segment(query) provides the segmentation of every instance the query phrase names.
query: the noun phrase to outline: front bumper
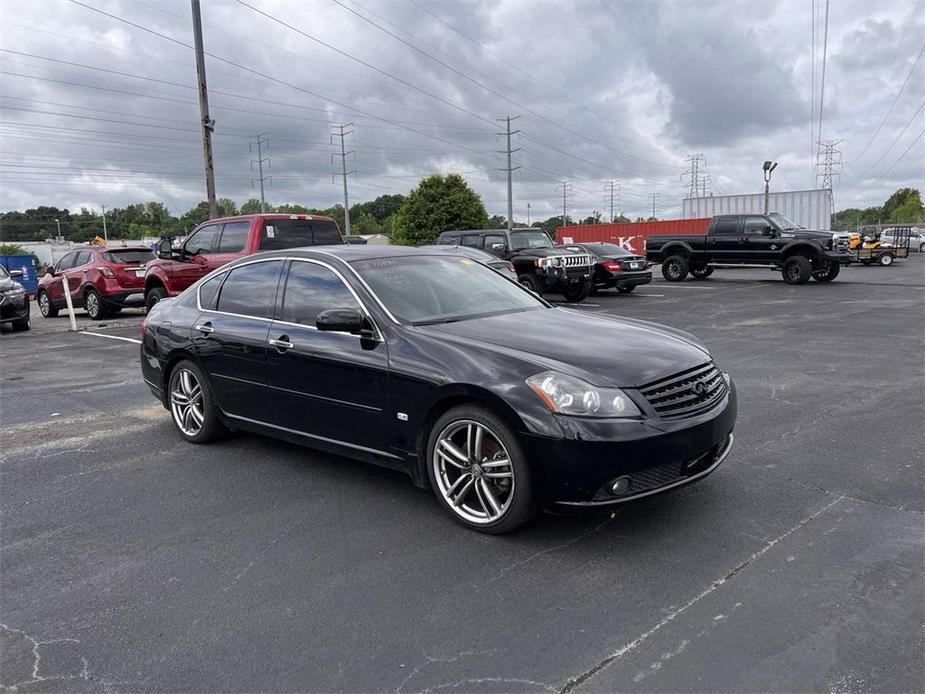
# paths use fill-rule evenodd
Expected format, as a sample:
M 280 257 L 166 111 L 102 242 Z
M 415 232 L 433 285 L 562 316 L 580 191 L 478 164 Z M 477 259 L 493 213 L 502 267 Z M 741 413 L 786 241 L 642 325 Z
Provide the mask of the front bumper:
M 27 320 L 30 315 L 30 308 L 28 298 L 26 294 L 13 298 L 0 294 L 0 323 Z
M 673 489 L 706 477 L 724 461 L 731 448 L 737 412 L 736 391 L 731 382 L 729 392 L 715 408 L 699 416 L 670 421 L 654 418 L 634 420 L 601 420 L 556 416 L 565 435 L 562 439 L 530 436 L 531 448 L 540 467 L 544 496 L 549 506 L 576 507 L 608 506 Z M 611 495 L 609 488 L 615 479 L 626 476 L 631 484 L 621 495 Z
M 822 254 L 823 258 L 828 261 L 837 263 L 841 265 L 847 265 L 856 259 L 850 252 L 838 250 L 825 250 Z

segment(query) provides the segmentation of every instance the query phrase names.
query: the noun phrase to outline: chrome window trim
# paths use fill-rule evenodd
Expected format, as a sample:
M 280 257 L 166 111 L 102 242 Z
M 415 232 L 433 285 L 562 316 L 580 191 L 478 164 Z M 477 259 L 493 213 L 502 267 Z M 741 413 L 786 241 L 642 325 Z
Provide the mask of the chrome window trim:
M 316 326 L 298 323 L 294 323 L 277 319 L 235 313 L 213 309 L 203 308 L 200 295 L 201 286 L 206 282 L 219 274 L 228 273 L 238 268 L 254 264 L 268 262 L 284 262 L 289 261 L 310 263 L 326 268 L 335 274 L 347 288 L 356 301 L 365 317 L 369 320 L 373 327 L 374 335 L 372 339 L 379 342 L 385 341 L 375 320 L 363 302 L 338 269 L 329 264 L 319 260 L 300 257 L 288 256 L 284 257 L 260 258 L 238 264 L 233 267 L 222 266 L 199 280 L 195 286 L 196 290 L 196 305 L 198 310 L 202 312 L 256 320 L 318 331 Z M 336 331 L 320 331 L 332 334 L 345 335 L 352 337 L 359 337 L 355 334 Z

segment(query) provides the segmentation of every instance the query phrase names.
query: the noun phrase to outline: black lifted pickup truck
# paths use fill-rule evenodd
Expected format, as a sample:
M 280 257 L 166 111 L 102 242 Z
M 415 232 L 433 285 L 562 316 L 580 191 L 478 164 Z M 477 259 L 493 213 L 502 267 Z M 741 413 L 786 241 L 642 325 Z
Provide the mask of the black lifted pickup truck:
M 520 284 L 541 295 L 544 291 L 561 293 L 566 300 L 573 303 L 583 301 L 591 292 L 592 256 L 585 252 L 577 252 L 556 246 L 542 229 L 522 228 L 509 231 L 502 229 L 446 231 L 440 234 L 437 243 L 463 246 L 481 249 L 506 260 L 513 264 Z
M 716 267 L 731 266 L 765 266 L 780 270 L 785 282 L 792 284 L 805 284 L 811 278 L 821 282 L 831 281 L 838 275 L 841 266 L 849 264 L 851 260 L 845 240 L 831 232 L 810 230 L 799 227 L 781 214 L 773 213 L 768 215 L 725 215 L 713 217 L 706 236 L 652 236 L 646 239 L 646 256 L 652 262 L 661 262 L 664 279 L 671 281 L 683 281 L 689 273 L 694 279 L 704 279 L 710 276 Z

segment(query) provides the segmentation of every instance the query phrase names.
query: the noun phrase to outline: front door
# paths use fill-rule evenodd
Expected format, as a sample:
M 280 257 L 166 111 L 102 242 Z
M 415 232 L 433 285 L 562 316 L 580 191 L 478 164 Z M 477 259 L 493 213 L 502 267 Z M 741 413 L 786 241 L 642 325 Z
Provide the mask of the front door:
M 79 251 L 72 267 L 68 268 L 64 273 L 70 288 L 71 299 L 74 306 L 83 306 L 83 289 L 87 271 L 91 262 L 92 256 L 91 251 Z
M 54 275 L 51 281 L 46 285 L 49 296 L 54 305 L 57 306 L 65 301 L 63 279 L 66 275 L 67 270 L 73 268 L 78 256 L 78 252 L 74 251 L 66 255 L 58 261 L 54 268 Z
M 209 377 L 218 406 L 230 416 L 269 424 L 268 405 L 267 342 L 270 325 L 269 317 L 275 302 L 280 273 L 284 260 L 268 260 L 249 263 L 230 270 L 219 288 L 214 310 L 206 310 L 205 306 L 212 304 L 211 294 L 192 331 L 194 348 Z
M 202 227 L 192 233 L 185 241 L 182 248 L 181 260 L 173 261 L 170 268 L 171 284 L 174 291 L 178 293 L 184 290 L 214 269 L 210 265 L 209 258 L 212 254 L 222 227 L 222 224 L 210 224 Z
M 385 343 L 346 333 L 324 332 L 315 329 L 315 318 L 321 311 L 333 308 L 353 308 L 364 311 L 343 278 L 330 267 L 317 261 L 293 260 L 282 288 L 279 315 L 270 328 L 271 345 L 268 351 L 270 399 L 276 425 L 314 438 L 369 450 L 388 452 L 384 419 L 387 402 L 388 358 Z
M 773 263 L 780 254 L 780 249 L 783 243 L 775 227 L 764 217 L 758 216 L 748 216 L 744 218 L 741 234 L 741 244 L 750 262 L 759 263 Z

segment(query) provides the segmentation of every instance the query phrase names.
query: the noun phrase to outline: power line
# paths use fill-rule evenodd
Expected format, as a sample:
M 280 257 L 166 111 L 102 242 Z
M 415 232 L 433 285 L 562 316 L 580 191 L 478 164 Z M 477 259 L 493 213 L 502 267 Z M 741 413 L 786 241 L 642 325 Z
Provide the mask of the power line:
M 823 117 L 825 88 L 826 67 L 827 55 L 827 39 L 829 19 L 829 0 L 826 0 L 825 11 L 823 49 L 821 76 L 820 98 L 818 124 L 818 142 L 822 140 Z
M 925 101 L 923 101 L 913 115 L 905 125 L 897 136 L 876 161 L 867 168 L 863 173 L 855 178 L 862 178 L 880 163 L 905 134 L 908 129 L 925 107 Z
M 511 140 L 511 135 L 521 132 L 520 130 L 511 131 L 511 121 L 520 117 L 514 117 L 508 116 L 504 119 L 498 119 L 506 122 L 506 130 L 502 133 L 497 133 L 506 137 L 506 149 L 499 152 L 506 155 L 506 167 L 501 170 L 506 172 L 507 180 L 507 228 L 510 232 L 513 228 L 513 205 L 512 182 L 512 175 L 513 171 L 521 167 L 512 167 L 512 154 L 520 150 L 520 148 L 512 149 Z
M 896 104 L 904 91 L 922 56 L 925 51 L 925 45 L 924 43 L 914 62 L 899 91 L 894 98 L 889 108 L 861 152 L 855 157 L 853 161 L 859 160 L 866 152 L 874 140 L 884 124 L 892 112 Z
M 651 204 L 652 218 L 654 219 L 658 219 L 660 196 L 661 195 L 657 192 L 649 194 Z
M 841 159 L 841 151 L 835 148 L 844 140 L 829 140 L 819 142 L 817 173 L 817 183 L 821 176 L 821 188 L 830 191 L 831 210 L 834 214 L 834 201 L 833 180 L 839 177 L 842 164 Z
M 567 216 L 568 204 L 568 198 L 572 190 L 572 184 L 565 180 L 558 184 L 556 189 L 561 188 L 562 192 L 562 225 L 567 227 L 568 214 Z
M 865 191 L 870 189 L 888 175 L 893 169 L 919 141 L 925 134 L 925 129 L 923 129 L 907 148 L 893 163 L 890 167 L 886 170 L 873 182 L 864 189 Z
M 260 192 L 260 210 L 262 214 L 266 211 L 264 183 L 268 180 L 272 185 L 272 177 L 264 176 L 263 167 L 265 161 L 270 167 L 270 159 L 263 156 L 264 147 L 269 150 L 269 142 L 266 138 L 266 133 L 259 133 L 254 136 L 254 141 L 249 145 L 252 152 L 256 147 L 257 155 L 257 159 L 250 162 L 252 172 L 255 163 L 258 169 L 258 177 Z

